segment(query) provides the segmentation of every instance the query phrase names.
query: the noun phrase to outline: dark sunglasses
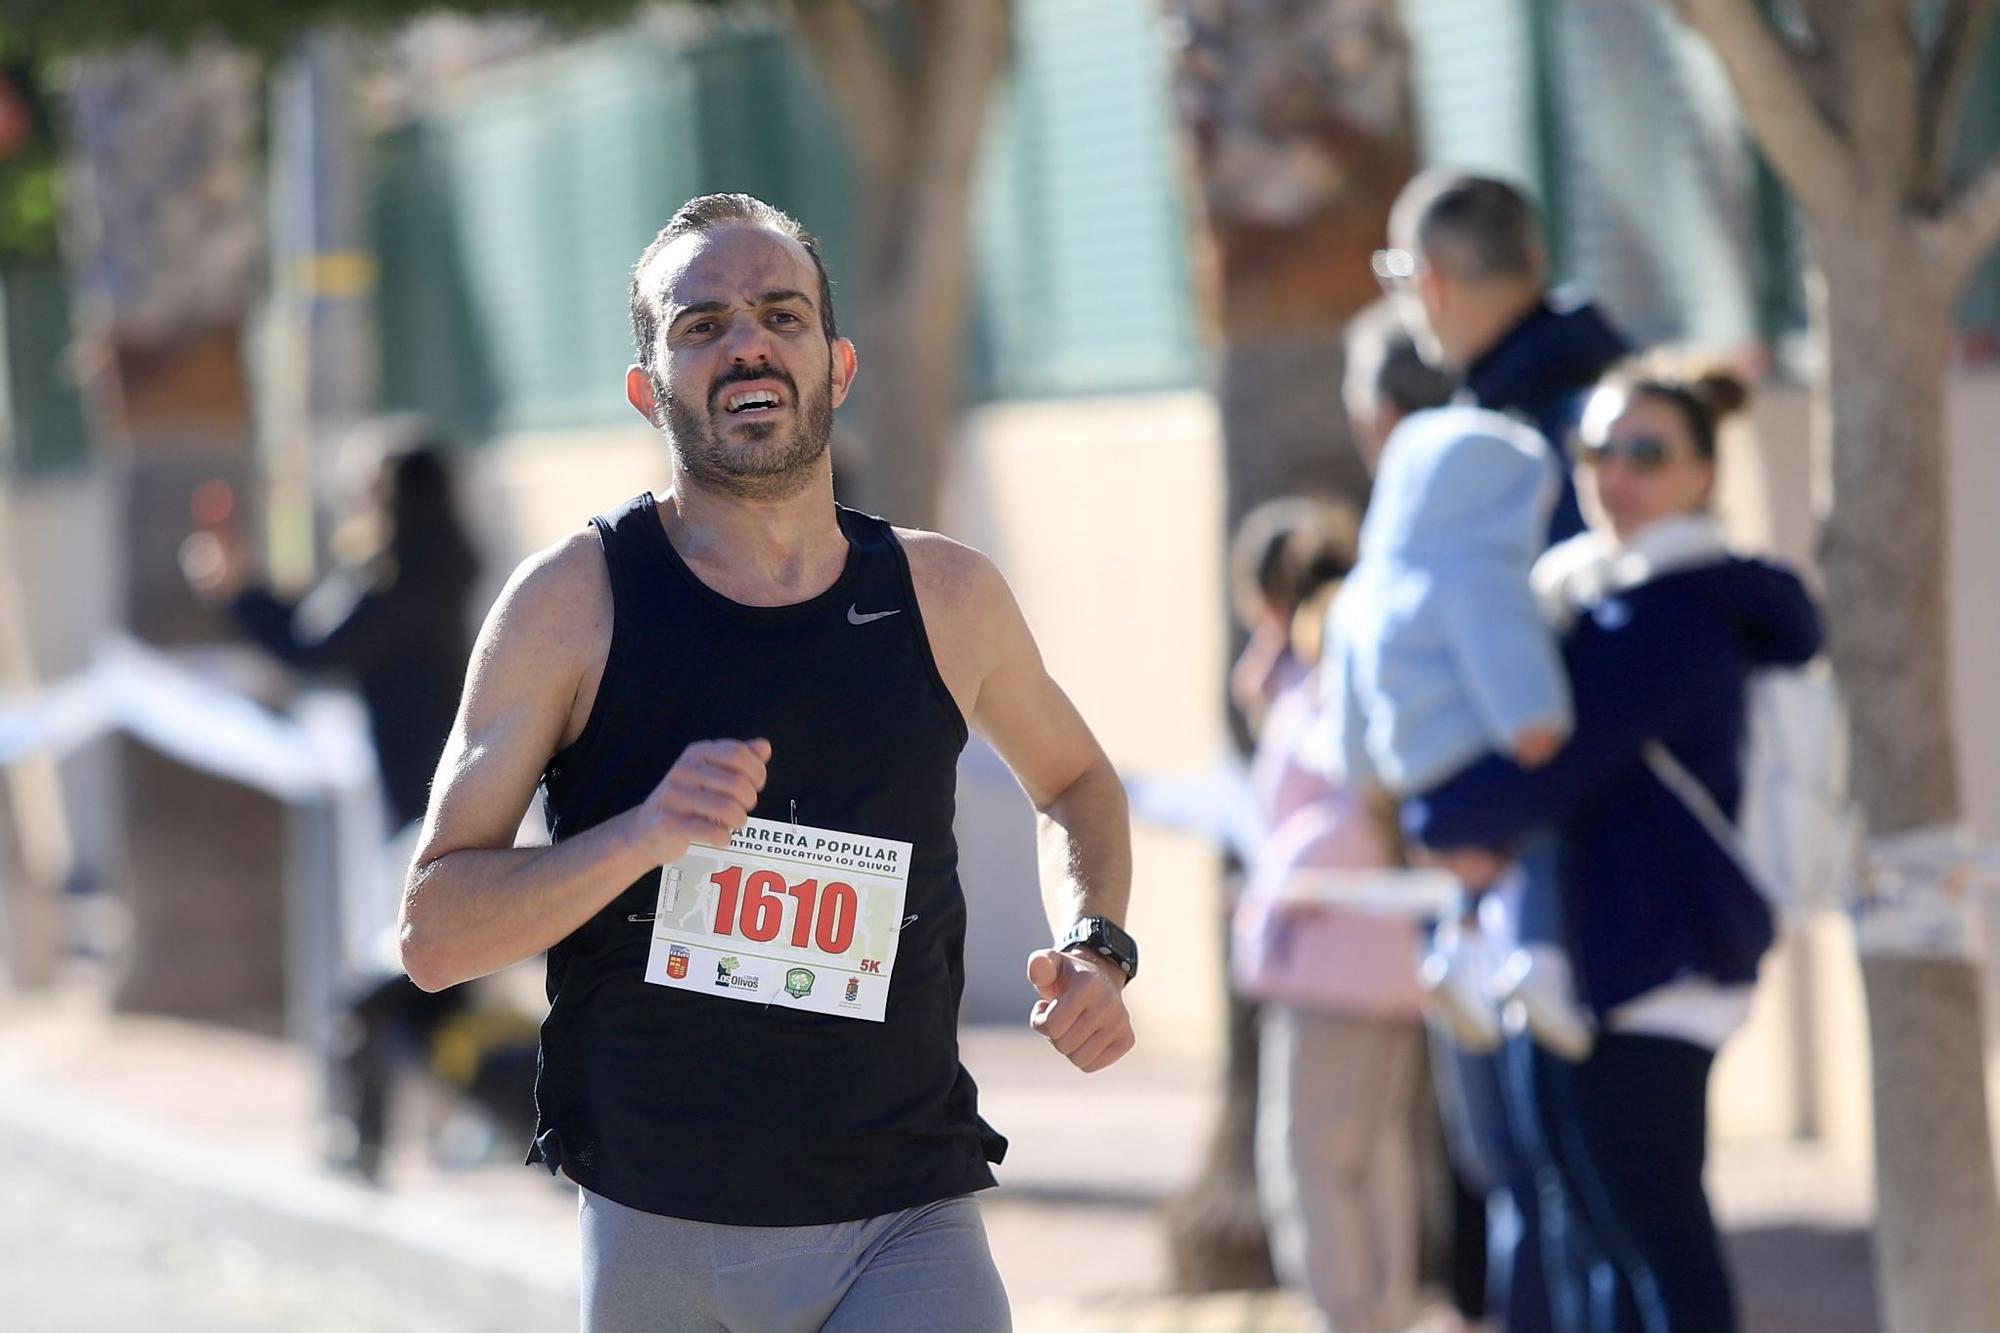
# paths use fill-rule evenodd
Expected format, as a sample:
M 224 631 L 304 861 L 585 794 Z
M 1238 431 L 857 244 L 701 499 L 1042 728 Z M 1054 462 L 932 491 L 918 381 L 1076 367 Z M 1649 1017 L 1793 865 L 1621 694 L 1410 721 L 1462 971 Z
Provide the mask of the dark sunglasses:
M 1594 443 L 1578 442 L 1575 455 L 1577 461 L 1591 467 L 1599 466 L 1609 458 L 1616 457 L 1635 472 L 1644 473 L 1655 472 L 1666 466 L 1674 453 L 1669 443 L 1655 436 L 1639 435 L 1617 440 L 1609 439 Z

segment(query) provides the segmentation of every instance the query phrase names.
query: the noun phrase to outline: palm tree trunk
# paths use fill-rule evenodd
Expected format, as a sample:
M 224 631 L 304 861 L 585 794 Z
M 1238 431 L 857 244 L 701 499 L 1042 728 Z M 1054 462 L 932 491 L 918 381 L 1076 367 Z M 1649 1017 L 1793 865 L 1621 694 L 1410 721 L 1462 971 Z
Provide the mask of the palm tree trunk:
M 1264 500 L 1287 495 L 1340 495 L 1360 504 L 1368 478 L 1349 434 L 1341 400 L 1344 325 L 1378 295 L 1370 265 L 1371 252 L 1385 241 L 1389 208 L 1415 165 L 1409 52 L 1393 0 L 1315 0 L 1276 6 L 1255 0 L 1170 0 L 1182 39 L 1174 80 L 1191 166 L 1208 305 L 1219 344 L 1216 388 L 1223 434 L 1226 531 Z M 1220 1113 L 1201 1175 L 1167 1216 L 1176 1287 L 1189 1291 L 1265 1286 L 1274 1282 L 1253 1170 L 1258 1066 L 1255 1007 L 1229 995 L 1228 1047 Z
M 175 553 L 189 526 L 189 497 L 196 483 L 220 475 L 246 493 L 253 466 L 252 413 L 242 334 L 261 263 L 257 70 L 244 57 L 208 42 L 175 54 L 143 47 L 81 59 L 68 104 L 72 214 L 66 235 L 89 423 L 122 492 L 119 529 L 111 535 L 126 591 L 124 627 L 136 636 L 166 647 L 213 642 L 227 631 L 193 600 L 181 578 Z M 113 1001 L 121 1008 L 275 1028 L 283 997 L 280 810 L 270 798 L 186 769 L 127 741 L 120 759 L 121 845 L 113 850 L 110 878 L 130 916 L 129 942 L 120 957 Z

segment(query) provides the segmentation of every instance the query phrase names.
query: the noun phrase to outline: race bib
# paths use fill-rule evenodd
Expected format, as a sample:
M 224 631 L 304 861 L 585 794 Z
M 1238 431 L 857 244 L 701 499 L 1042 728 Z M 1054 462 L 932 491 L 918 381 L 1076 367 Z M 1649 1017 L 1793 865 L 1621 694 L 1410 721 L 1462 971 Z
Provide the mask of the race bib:
M 752 818 L 724 849 L 698 845 L 662 870 L 646 981 L 677 989 L 878 1022 L 883 1021 L 904 912 L 911 844 L 801 825 Z

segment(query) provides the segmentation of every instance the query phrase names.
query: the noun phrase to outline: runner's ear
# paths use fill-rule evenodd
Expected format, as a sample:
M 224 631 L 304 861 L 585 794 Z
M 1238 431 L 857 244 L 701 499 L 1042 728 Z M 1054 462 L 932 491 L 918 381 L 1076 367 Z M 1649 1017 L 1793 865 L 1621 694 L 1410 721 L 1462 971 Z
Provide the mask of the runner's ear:
M 628 401 L 650 424 L 657 428 L 664 424 L 659 417 L 659 409 L 651 377 L 641 366 L 633 365 L 627 368 L 626 384 Z
M 830 345 L 831 361 L 830 377 L 833 406 L 837 408 L 847 396 L 858 368 L 858 353 L 851 340 L 843 337 L 834 339 Z

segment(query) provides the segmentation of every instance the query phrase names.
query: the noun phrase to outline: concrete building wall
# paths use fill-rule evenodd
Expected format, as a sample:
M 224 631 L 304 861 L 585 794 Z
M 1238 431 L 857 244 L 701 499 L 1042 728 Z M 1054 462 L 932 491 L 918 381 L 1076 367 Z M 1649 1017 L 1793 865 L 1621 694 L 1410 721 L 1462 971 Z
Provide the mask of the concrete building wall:
M 1123 774 L 1199 775 L 1224 756 L 1220 433 L 1207 395 L 1184 393 L 992 406 L 968 418 L 949 491 L 946 530 L 990 554 L 1010 581 L 1050 667 Z M 1143 1038 L 1154 1052 L 1203 1062 L 1222 1051 L 1222 889 L 1217 854 L 1199 838 L 1143 824 L 1135 829 L 1134 897 L 1128 925 L 1141 944 L 1145 972 L 1128 994 Z M 1024 1013 L 1033 996 L 1022 980 L 1022 943 L 1044 948 L 1049 933 L 1028 874 L 1033 859 L 1018 842 L 1005 864 L 971 856 L 972 849 L 1002 849 L 973 819 L 1012 806 L 1011 823 L 1025 834 L 1032 824 L 1018 789 L 996 796 L 992 779 L 967 774 L 960 787 L 985 786 L 963 809 L 966 887 L 975 917 L 1011 921 L 1008 953 L 968 957 L 969 1017 L 1006 1019 Z

